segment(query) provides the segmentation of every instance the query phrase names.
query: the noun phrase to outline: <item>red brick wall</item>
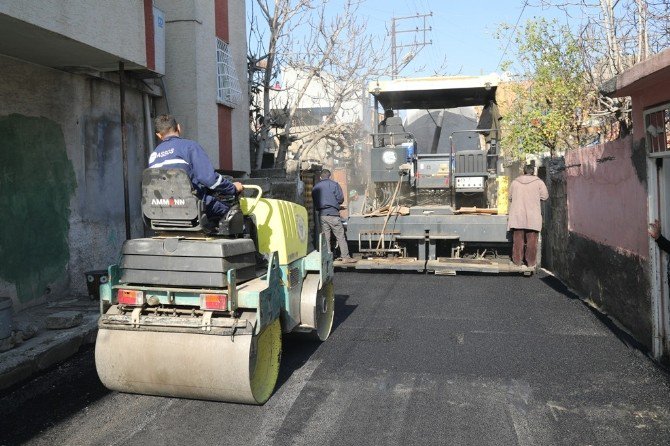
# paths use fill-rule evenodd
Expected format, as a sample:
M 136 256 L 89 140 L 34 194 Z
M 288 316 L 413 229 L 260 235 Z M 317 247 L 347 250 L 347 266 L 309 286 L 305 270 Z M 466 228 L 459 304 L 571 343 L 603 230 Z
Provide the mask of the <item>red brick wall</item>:
M 144 0 L 144 8 L 145 30 L 145 42 L 146 54 L 147 68 L 152 71 L 155 70 L 155 52 L 154 29 L 153 2 L 152 0 Z
M 229 28 L 228 5 L 228 0 L 215 0 L 215 11 L 216 35 L 221 39 L 229 43 Z
M 229 170 L 233 169 L 232 160 L 232 109 L 219 103 L 217 108 L 218 112 L 219 149 L 219 154 L 220 168 Z

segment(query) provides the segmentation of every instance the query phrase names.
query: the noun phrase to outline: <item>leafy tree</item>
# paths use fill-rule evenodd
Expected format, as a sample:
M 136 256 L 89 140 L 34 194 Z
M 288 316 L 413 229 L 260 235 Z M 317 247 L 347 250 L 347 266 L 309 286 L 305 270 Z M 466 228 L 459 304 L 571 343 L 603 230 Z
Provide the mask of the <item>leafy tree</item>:
M 567 27 L 541 19 L 528 21 L 515 37 L 516 51 L 516 66 L 521 67 L 521 73 L 513 77 L 515 81 L 510 87 L 513 99 L 504 112 L 502 144 L 507 155 L 513 158 L 522 158 L 527 154 L 539 154 L 549 152 L 552 156 L 560 151 L 578 146 L 583 143 L 585 118 L 583 111 L 589 100 L 585 80 L 585 76 L 578 43 Z M 502 68 L 507 71 L 512 63 L 506 62 Z
M 628 135 L 631 125 L 631 98 L 613 98 L 600 94 L 599 90 L 604 83 L 626 70 L 634 64 L 642 61 L 666 48 L 670 45 L 670 34 L 668 30 L 668 13 L 670 9 L 670 0 L 538 0 L 538 4 L 543 10 L 552 9 L 563 13 L 566 23 L 569 23 L 581 49 L 581 58 L 589 91 L 590 105 L 585 113 L 589 118 L 589 126 L 597 133 L 598 141 L 609 140 Z

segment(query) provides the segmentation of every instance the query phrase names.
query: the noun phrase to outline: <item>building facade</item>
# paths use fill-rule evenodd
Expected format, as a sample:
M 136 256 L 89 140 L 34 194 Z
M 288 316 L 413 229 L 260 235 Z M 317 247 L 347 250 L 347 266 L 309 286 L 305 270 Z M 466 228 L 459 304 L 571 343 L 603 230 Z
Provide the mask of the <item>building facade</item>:
M 103 269 L 117 261 L 122 243 L 129 233 L 132 238 L 145 235 L 140 206 L 141 174 L 156 143 L 151 124 L 154 115 L 169 111 L 185 124 L 185 137 L 199 140 L 217 168 L 249 172 L 248 117 L 248 98 L 244 80 L 246 52 L 244 3 L 221 0 L 150 1 L 114 0 L 93 3 L 82 0 L 0 1 L 0 66 L 3 81 L 0 85 L 0 183 L 0 254 L 0 295 L 12 297 L 15 309 L 71 294 L 86 294 L 85 271 Z
M 220 169 L 250 172 L 248 92 L 246 77 L 247 68 L 246 19 L 244 2 L 231 0 L 155 0 L 154 4 L 165 14 L 166 53 L 165 98 L 161 111 L 166 112 L 169 104 L 169 111 L 177 117 L 184 127 L 187 137 L 197 140 L 205 149 L 212 160 L 218 160 Z

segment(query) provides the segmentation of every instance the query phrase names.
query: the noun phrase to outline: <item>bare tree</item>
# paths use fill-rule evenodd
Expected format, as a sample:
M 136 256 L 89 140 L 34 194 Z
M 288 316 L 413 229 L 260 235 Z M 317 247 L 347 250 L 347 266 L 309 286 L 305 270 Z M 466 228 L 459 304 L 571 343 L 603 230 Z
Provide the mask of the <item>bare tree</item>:
M 636 0 L 638 20 L 638 56 L 637 61 L 645 60 L 648 56 L 649 52 L 649 38 L 647 30 L 648 16 L 648 8 L 645 0 Z
M 270 145 L 270 131 L 271 127 L 270 112 L 270 101 L 271 87 L 277 76 L 277 67 L 281 61 L 281 45 L 287 46 L 285 40 L 289 40 L 291 32 L 299 25 L 305 13 L 313 8 L 311 0 L 276 0 L 272 3 L 268 0 L 255 0 L 265 26 L 260 26 L 257 19 L 257 15 L 252 11 L 250 18 L 249 54 L 249 71 L 250 97 L 255 97 L 256 92 L 261 92 L 263 100 L 262 108 L 258 107 L 253 125 L 256 129 L 252 146 L 256 147 L 255 167 L 260 168 L 263 154 Z M 260 82 L 254 79 L 256 72 L 260 72 Z
M 327 15 L 327 2 L 322 2 L 318 8 L 304 1 L 301 10 L 292 16 L 294 27 L 296 23 L 302 24 L 300 32 L 290 36 L 280 34 L 277 30 L 284 29 L 277 21 L 269 25 L 269 33 L 280 37 L 275 40 L 276 55 L 273 66 L 284 74 L 284 86 L 270 98 L 272 80 L 277 78 L 277 71 L 270 71 L 269 65 L 264 68 L 265 81 L 262 87 L 264 100 L 263 109 L 265 131 L 261 125 L 260 140 L 264 141 L 263 131 L 269 132 L 270 110 L 281 110 L 274 123 L 277 129 L 278 149 L 276 157 L 276 166 L 284 166 L 290 147 L 294 150 L 293 158 L 298 159 L 310 153 L 316 146 L 325 142 L 329 146 L 344 149 L 351 146 L 360 132 L 361 124 L 351 117 L 354 108 L 359 109 L 364 94 L 363 90 L 365 81 L 388 72 L 388 66 L 385 66 L 387 47 L 383 41 L 367 33 L 366 24 L 357 16 L 363 0 L 346 0 L 340 12 L 334 15 Z M 319 121 L 314 123 L 314 117 L 304 111 L 311 109 L 320 109 Z M 259 147 L 260 157 L 265 148 Z

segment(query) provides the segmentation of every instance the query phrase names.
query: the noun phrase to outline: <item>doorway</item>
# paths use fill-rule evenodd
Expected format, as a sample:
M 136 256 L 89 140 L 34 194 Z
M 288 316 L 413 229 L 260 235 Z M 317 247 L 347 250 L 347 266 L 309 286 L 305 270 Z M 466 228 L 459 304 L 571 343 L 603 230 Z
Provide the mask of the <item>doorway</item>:
M 670 357 L 670 285 L 668 281 L 668 253 L 662 252 L 654 242 L 650 240 L 649 252 L 651 283 L 651 293 L 652 325 L 653 329 L 652 350 L 654 358 Z M 657 219 L 661 222 L 661 233 L 667 237 L 670 233 L 670 154 L 662 156 L 649 156 L 648 161 L 648 189 L 649 221 L 653 221 Z

